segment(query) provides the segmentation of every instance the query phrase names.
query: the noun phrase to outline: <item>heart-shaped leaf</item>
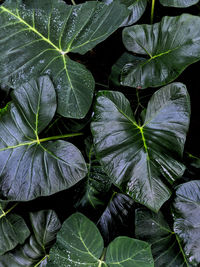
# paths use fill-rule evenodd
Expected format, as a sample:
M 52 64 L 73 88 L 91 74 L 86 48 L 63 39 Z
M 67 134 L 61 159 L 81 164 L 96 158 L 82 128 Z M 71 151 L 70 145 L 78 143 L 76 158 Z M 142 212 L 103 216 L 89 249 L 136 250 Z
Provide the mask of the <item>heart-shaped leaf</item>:
M 1 255 L 8 251 L 13 249 L 14 248 L 19 244 L 23 244 L 26 238 L 29 236 L 30 232 L 25 222 L 22 217 L 16 214 L 10 214 L 10 213 L 16 205 L 17 204 L 15 204 L 8 209 L 6 211 L 7 204 L 1 203 L 0 201 L 0 255 Z
M 48 254 L 50 248 L 55 241 L 57 232 L 60 230 L 61 225 L 57 216 L 55 212 L 51 210 L 42 211 L 31 213 L 30 217 L 33 233 L 23 246 L 19 246 L 14 250 L 0 257 L 0 266 L 5 267 L 31 267 L 33 266 L 42 267 L 46 266 L 47 262 Z
M 149 87 L 155 87 L 163 85 L 172 81 L 189 65 L 199 60 L 200 58 L 200 17 L 187 14 L 176 17 L 163 17 L 162 21 L 153 25 L 138 25 L 126 28 L 123 31 L 123 41 L 126 48 L 131 52 L 147 56 L 148 58 L 144 61 L 137 64 L 137 66 L 130 64 L 126 67 L 124 72 L 122 75 L 122 84 L 126 86 L 146 88 Z
M 87 171 L 86 164 L 80 151 L 73 145 L 67 142 L 59 140 L 51 142 L 51 140 L 67 137 L 72 135 L 64 135 L 44 138 L 40 139 L 39 134 L 48 124 L 53 118 L 56 108 L 56 95 L 53 85 L 47 75 L 36 80 L 32 80 L 14 91 L 12 95 L 13 101 L 9 106 L 8 110 L 1 115 L 0 120 L 0 194 L 10 200 L 26 201 L 41 196 L 50 195 L 61 190 L 67 189 L 82 179 L 86 175 Z
M 176 192 L 176 197 L 174 203 L 174 232 L 178 235 L 182 242 L 184 246 L 184 250 L 189 262 L 194 266 L 199 266 L 200 262 L 200 180 L 188 182 L 179 186 Z
M 200 1 L 198 0 L 160 0 L 160 3 L 164 6 L 174 7 L 181 8 L 185 8 L 196 4 Z
M 162 213 L 160 212 L 157 214 L 146 209 L 142 208 L 136 210 L 135 217 L 135 234 L 136 238 L 143 240 L 151 244 L 152 252 L 154 259 L 155 267 L 175 266 L 179 267 L 189 267 L 190 265 L 188 261 L 186 260 L 185 255 L 181 246 L 178 238 L 175 233 L 171 230 Z
M 128 9 L 130 12 L 130 13 L 127 17 L 123 22 L 121 26 L 127 26 L 131 25 L 135 23 L 140 19 L 144 12 L 146 8 L 147 4 L 147 0 L 120 0 L 120 3 L 124 4 Z M 103 2 L 108 3 L 108 4 L 119 0 L 103 0 Z
M 153 210 L 158 211 L 161 206 L 170 196 L 170 192 L 168 188 L 165 184 L 166 180 L 171 183 L 183 174 L 185 168 L 183 164 L 179 162 L 182 157 L 186 135 L 189 126 L 190 110 L 190 103 L 188 94 L 185 86 L 180 83 L 174 83 L 160 89 L 153 95 L 148 104 L 145 120 L 142 126 L 136 122 L 131 109 L 130 104 L 122 93 L 109 91 L 103 91 L 98 93 L 97 102 L 95 108 L 94 120 L 91 125 L 94 141 L 96 151 L 106 172 L 113 180 L 114 184 L 130 195 L 134 199 Z M 163 176 L 167 179 L 163 182 Z
M 138 240 L 126 237 L 119 237 L 109 244 L 107 251 L 104 248 L 102 238 L 95 224 L 86 217 L 79 213 L 75 213 L 66 220 L 58 234 L 56 243 L 50 251 L 50 255 L 47 266 L 49 267 L 64 266 L 77 267 L 81 265 L 92 267 L 112 267 L 123 266 L 121 267 L 129 266 L 134 267 L 138 266 L 138 261 L 141 267 L 152 267 L 154 266 L 150 247 L 148 243 Z
M 70 59 L 68 55 L 70 52 L 84 54 L 105 39 L 117 29 L 127 15 L 127 10 L 125 6 L 115 2 L 109 5 L 95 1 L 88 2 L 78 5 L 66 5 L 64 1 L 60 0 L 44 0 L 40 1 L 18 0 L 7 0 L 0 8 L 0 81 L 10 85 L 15 88 L 34 77 L 43 74 L 50 74 L 56 87 L 58 98 L 58 112 L 63 116 L 75 118 L 83 118 L 88 111 L 92 101 L 94 85 L 94 80 L 91 73 L 81 64 Z

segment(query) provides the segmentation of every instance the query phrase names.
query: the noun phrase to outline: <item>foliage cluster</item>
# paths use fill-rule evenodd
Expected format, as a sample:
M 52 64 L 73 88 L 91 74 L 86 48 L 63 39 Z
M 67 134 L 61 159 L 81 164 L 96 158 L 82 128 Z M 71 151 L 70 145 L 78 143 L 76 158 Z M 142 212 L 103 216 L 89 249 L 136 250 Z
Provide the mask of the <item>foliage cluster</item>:
M 111 0 L 74 2 L 59 0 L 4 0 L 0 5 L 0 208 L 0 267 L 44 266 L 51 267 L 76 267 L 80 266 L 97 267 L 107 267 L 200 266 L 200 174 L 199 141 L 194 134 L 198 125 L 198 102 L 195 98 L 197 90 L 193 73 L 200 61 L 200 21 L 198 0 Z

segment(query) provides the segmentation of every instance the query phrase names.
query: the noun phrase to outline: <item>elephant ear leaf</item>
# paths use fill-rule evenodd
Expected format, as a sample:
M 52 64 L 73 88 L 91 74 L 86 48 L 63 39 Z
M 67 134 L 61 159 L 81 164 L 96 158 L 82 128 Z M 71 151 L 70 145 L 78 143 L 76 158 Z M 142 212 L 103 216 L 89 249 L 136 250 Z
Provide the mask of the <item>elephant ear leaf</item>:
M 67 5 L 63 0 L 44 0 L 40 1 L 18 0 L 7 0 L 4 4 L 0 6 L 0 65 L 0 81 L 15 88 L 34 77 L 46 74 L 50 75 L 55 85 L 58 97 L 58 113 L 66 117 L 77 118 L 83 118 L 88 111 L 92 102 L 94 86 L 94 80 L 92 74 L 81 64 L 69 58 L 68 53 L 76 53 L 83 54 L 90 50 L 98 44 L 103 41 L 117 29 L 126 17 L 128 12 L 125 6 L 115 2 L 108 5 L 96 1 L 92 1 L 77 5 Z
M 178 187 L 176 191 L 176 197 L 173 205 L 174 215 L 174 232 L 177 234 L 183 245 L 183 249 L 187 259 L 188 257 L 188 262 L 192 264 L 192 266 L 199 266 L 200 262 L 200 255 L 199 251 L 200 247 L 200 223 L 199 225 L 200 217 L 200 180 L 192 181 L 183 184 Z
M 63 190 L 72 186 L 86 175 L 87 171 L 86 164 L 80 151 L 73 145 L 68 142 L 56 139 L 67 137 L 71 135 L 66 135 L 43 138 L 38 137 L 41 132 L 53 118 L 57 106 L 55 90 L 51 81 L 48 76 L 42 76 L 36 80 L 32 80 L 24 84 L 18 89 L 14 90 L 12 96 L 13 100 L 7 109 L 0 117 L 0 192 L 7 200 L 24 201 L 33 199 L 40 196 L 50 195 L 56 192 Z
M 183 8 L 189 7 L 198 3 L 200 1 L 198 0 L 160 0 L 160 3 L 164 6 L 172 7 Z
M 109 244 L 108 248 L 104 248 L 103 241 L 98 229 L 93 222 L 92 222 L 86 217 L 80 213 L 75 213 L 66 220 L 63 225 L 57 236 L 57 241 L 50 251 L 50 255 L 48 260 L 47 267 L 54 267 L 63 266 L 78 267 L 82 265 L 90 267 L 114 267 L 120 266 L 124 267 L 129 266 L 137 266 L 139 261 L 141 267 L 154 267 L 150 245 L 146 242 L 126 237 L 119 237 Z
M 162 21 L 153 25 L 137 25 L 123 29 L 123 42 L 126 48 L 130 51 L 147 57 L 146 61 L 139 62 L 136 66 L 133 64 L 128 64 L 124 69 L 121 80 L 122 85 L 133 87 L 147 88 L 148 87 L 156 87 L 167 84 L 179 76 L 186 67 L 200 59 L 200 30 L 199 26 L 200 22 L 200 17 L 187 14 L 176 17 L 163 17 Z
M 109 91 L 102 91 L 98 93 L 94 117 L 91 127 L 93 135 L 96 152 L 106 172 L 112 179 L 114 184 L 119 187 L 123 192 L 127 193 L 137 201 L 146 206 L 154 211 L 158 211 L 162 205 L 170 196 L 170 191 L 166 185 L 167 182 L 172 183 L 183 174 L 185 167 L 180 161 L 182 157 L 186 135 L 189 126 L 190 110 L 190 103 L 188 94 L 185 85 L 178 83 L 174 83 L 160 89 L 154 94 L 150 100 L 147 108 L 145 120 L 142 126 L 137 123 L 133 115 L 129 102 L 122 93 Z
M 15 207 L 18 204 L 15 204 L 12 206 L 8 208 L 8 205 L 2 202 L 0 202 L 0 251 L 0 255 L 2 255 L 9 251 L 13 249 L 19 244 L 23 244 L 26 238 L 29 236 L 30 232 L 25 222 L 22 217 L 16 214 L 11 213 L 11 212 Z
M 12 251 L 7 253 L 0 257 L 0 261 L 3 265 L 1 266 L 24 267 L 24 266 L 29 267 L 35 266 L 41 267 L 46 266 L 49 250 L 52 246 L 55 241 L 57 232 L 60 230 L 61 225 L 59 220 L 55 212 L 51 210 L 42 210 L 42 211 L 30 213 L 30 219 L 33 233 L 25 243 L 24 245 L 18 247 Z
M 152 252 L 154 260 L 155 267 L 166 266 L 176 266 L 189 267 L 190 265 L 188 261 L 186 260 L 185 255 L 179 241 L 178 237 L 170 228 L 162 213 L 159 211 L 157 214 L 148 210 L 144 208 L 138 208 L 135 213 L 135 234 L 136 238 L 143 240 L 151 244 Z

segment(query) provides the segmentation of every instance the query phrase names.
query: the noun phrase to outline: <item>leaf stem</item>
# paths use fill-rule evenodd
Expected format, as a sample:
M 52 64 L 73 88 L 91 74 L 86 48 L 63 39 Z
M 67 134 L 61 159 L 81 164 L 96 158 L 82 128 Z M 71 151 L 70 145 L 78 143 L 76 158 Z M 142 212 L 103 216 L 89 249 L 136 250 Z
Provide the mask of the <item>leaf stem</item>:
M 76 5 L 75 1 L 73 0 L 71 0 L 72 4 L 75 5 Z
M 73 137 L 83 135 L 83 133 L 71 133 L 73 134 L 69 134 L 54 136 L 41 139 L 39 139 L 40 143 L 43 142 L 54 140 L 56 140 L 62 138 Z
M 104 261 L 105 259 L 106 252 L 107 248 L 105 247 L 103 250 L 102 254 L 100 258 L 100 261 Z
M 40 262 L 41 264 L 43 260 L 44 261 L 47 257 L 48 259 L 49 255 L 45 255 L 36 265 L 33 266 L 36 267 L 40 265 Z
M 153 24 L 154 14 L 155 4 L 155 0 L 152 0 L 151 13 L 151 24 Z
M 2 208 L 1 210 L 3 214 L 0 216 L 0 219 L 5 216 L 13 210 L 18 204 L 19 203 L 15 203 L 12 207 L 5 212 L 4 212 Z
M 182 254 L 185 262 L 187 266 L 188 267 L 189 267 L 186 256 L 184 252 L 180 241 L 178 236 L 177 235 L 176 233 L 175 236 L 177 241 Z

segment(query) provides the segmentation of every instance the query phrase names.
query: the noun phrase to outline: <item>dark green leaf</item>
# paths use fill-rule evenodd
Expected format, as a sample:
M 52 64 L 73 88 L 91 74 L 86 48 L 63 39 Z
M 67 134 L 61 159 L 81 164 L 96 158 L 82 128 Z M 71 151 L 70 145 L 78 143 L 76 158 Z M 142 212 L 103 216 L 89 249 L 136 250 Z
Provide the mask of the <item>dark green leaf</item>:
M 50 267 L 62 266 L 77 267 L 81 265 L 92 267 L 113 267 L 117 266 L 126 267 L 137 267 L 139 261 L 140 267 L 153 267 L 154 265 L 149 244 L 145 242 L 126 237 L 117 237 L 108 247 L 107 254 L 105 248 L 103 251 L 103 240 L 95 224 L 86 217 L 79 213 L 75 213 L 66 220 L 57 236 L 57 240 L 56 243 L 50 251 L 50 255 L 47 266 Z
M 109 78 L 114 85 L 119 86 L 120 86 L 120 80 L 122 68 L 128 63 L 134 65 L 132 64 L 137 65 L 139 61 L 140 62 L 145 60 L 146 59 L 139 57 L 137 57 L 129 53 L 126 52 L 122 54 L 122 55 L 112 67 L 112 69 L 111 74 Z
M 113 180 L 114 184 L 118 186 L 125 192 L 126 192 L 137 201 L 145 205 L 154 211 L 158 211 L 161 206 L 170 196 L 170 192 L 167 186 L 165 185 L 166 181 L 172 183 L 183 174 L 185 168 L 183 164 L 179 162 L 182 157 L 186 135 L 188 130 L 190 114 L 190 101 L 185 85 L 178 83 L 174 83 L 162 88 L 153 95 L 149 102 L 144 123 L 141 127 L 135 120 L 129 102 L 122 93 L 109 91 L 103 91 L 98 93 L 97 102 L 95 108 L 95 113 L 94 120 L 91 125 L 94 141 L 96 151 L 106 172 Z M 163 176 L 165 177 L 165 184 L 163 181 Z
M 182 248 L 180 248 L 174 232 L 172 232 L 168 224 L 163 216 L 161 212 L 155 213 L 143 208 L 141 208 L 136 210 L 135 219 L 135 232 L 136 238 L 143 240 L 151 244 L 152 252 L 154 259 L 155 267 L 164 267 L 168 266 L 173 267 L 177 266 L 178 267 L 188 267 L 189 265 L 185 259 L 182 253 Z
M 132 65 L 126 66 L 124 73 L 122 75 L 122 84 L 126 86 L 146 88 L 149 87 L 155 87 L 163 85 L 172 81 L 179 76 L 186 67 L 200 59 L 200 18 L 197 16 L 193 16 L 188 14 L 184 14 L 177 17 L 163 17 L 162 21 L 153 25 L 138 25 L 123 29 L 123 41 L 125 46 L 128 50 L 138 54 L 144 55 L 148 57 L 146 60 L 136 66 Z
M 139 20 L 143 14 L 146 8 L 147 4 L 147 0 L 120 0 L 120 3 L 124 4 L 128 9 L 130 12 L 130 13 L 126 19 L 123 22 L 121 26 L 128 26 L 133 24 Z M 118 0 L 103 0 L 103 2 L 107 3 L 111 3 L 116 1 Z
M 38 1 L 20 0 L 7 0 L 0 8 L 0 81 L 10 85 L 15 88 L 34 77 L 45 73 L 51 75 L 57 91 L 58 97 L 58 112 L 64 116 L 74 118 L 83 118 L 88 111 L 92 101 L 94 85 L 94 80 L 91 73 L 81 64 L 71 60 L 68 55 L 70 52 L 83 54 L 85 53 L 104 40 L 118 28 L 127 15 L 127 10 L 125 6 L 121 5 L 117 2 L 108 5 L 95 1 L 88 2 L 78 5 L 66 5 L 64 1 L 60 0 L 46 0 Z
M 184 246 L 184 250 L 189 262 L 194 266 L 199 266 L 200 262 L 200 203 L 200 181 L 190 181 L 192 182 L 185 183 L 179 186 L 176 192 L 176 197 L 174 203 L 174 210 L 175 208 L 174 217 L 174 232 L 178 235 Z
M 107 253 L 106 256 L 106 263 L 107 261 L 109 267 L 139 267 L 137 266 L 144 267 L 154 267 L 153 257 L 152 256 L 151 252 L 151 248 L 149 244 L 140 240 L 138 240 L 126 237 L 119 237 L 112 241 L 108 247 Z
M 196 4 L 200 1 L 198 0 L 160 0 L 160 3 L 164 6 L 174 7 L 181 8 L 185 8 Z
M 133 200 L 129 197 L 123 194 L 119 193 L 114 193 L 107 206 L 97 223 L 98 228 L 99 228 L 104 240 L 105 244 L 106 245 L 110 243 L 116 236 L 130 234 L 131 228 L 130 230 L 130 225 L 133 225 L 131 214 L 133 214 L 133 210 L 134 204 Z
M 40 267 L 46 266 L 48 255 L 49 248 L 52 246 L 55 241 L 57 232 L 60 230 L 61 225 L 57 216 L 54 211 L 49 210 L 47 211 L 43 211 L 32 213 L 30 215 L 31 222 L 34 234 L 29 238 L 23 246 L 19 246 L 14 250 L 0 257 L 0 267 L 31 267 L 35 266 Z
M 80 151 L 73 145 L 67 142 L 59 140 L 51 142 L 51 140 L 62 138 L 70 135 L 57 136 L 39 139 L 39 134 L 48 124 L 53 118 L 56 108 L 56 97 L 54 87 L 47 75 L 36 80 L 32 80 L 14 91 L 12 96 L 13 100 L 8 109 L 0 118 L 0 191 L 3 196 L 10 200 L 26 201 L 41 196 L 50 195 L 56 192 L 69 188 L 86 176 L 87 171 L 86 164 Z
M 6 210 L 5 209 L 7 205 L 3 205 L 5 204 L 0 202 L 0 255 L 1 255 L 8 251 L 13 249 L 14 248 L 19 244 L 23 244 L 26 238 L 29 236 L 30 232 L 23 218 L 16 214 L 10 214 L 11 210 L 16 206 L 16 204 L 14 205 L 10 208 Z

